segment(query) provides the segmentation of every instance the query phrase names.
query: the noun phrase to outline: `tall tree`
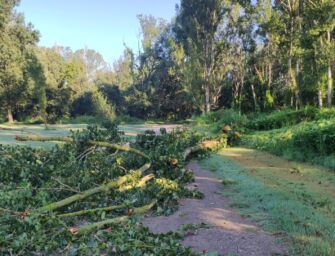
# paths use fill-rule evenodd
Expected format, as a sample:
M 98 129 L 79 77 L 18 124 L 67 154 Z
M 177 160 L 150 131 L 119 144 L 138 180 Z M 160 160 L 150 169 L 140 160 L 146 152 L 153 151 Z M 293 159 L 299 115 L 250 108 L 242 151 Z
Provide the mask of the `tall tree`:
M 179 9 L 176 24 L 176 31 L 184 45 L 185 51 L 189 57 L 198 59 L 201 69 L 202 89 L 204 92 L 205 98 L 203 111 L 208 113 L 211 109 L 211 98 L 210 79 L 213 74 L 215 59 L 215 38 L 217 30 L 224 13 L 224 0 L 210 0 L 206 1 L 188 0 L 182 0 Z
M 12 123 L 14 121 L 13 112 L 25 99 L 25 94 L 27 91 L 27 83 L 24 82 L 24 76 L 27 66 L 27 55 L 33 45 L 35 45 L 38 39 L 38 33 L 33 28 L 31 24 L 26 25 L 22 15 L 12 14 L 11 17 L 4 26 L 3 30 L 1 31 L 0 42 L 0 99 L 2 107 L 6 109 L 8 122 Z

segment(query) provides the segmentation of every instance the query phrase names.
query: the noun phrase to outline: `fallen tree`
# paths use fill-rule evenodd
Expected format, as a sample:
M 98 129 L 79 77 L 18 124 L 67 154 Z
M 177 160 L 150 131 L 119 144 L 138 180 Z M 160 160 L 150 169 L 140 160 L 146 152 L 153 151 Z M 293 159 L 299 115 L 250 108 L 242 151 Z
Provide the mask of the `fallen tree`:
M 117 150 L 126 152 L 130 152 L 138 155 L 147 159 L 150 159 L 147 155 L 136 149 L 132 148 L 128 146 L 105 142 L 99 141 L 87 140 L 88 144 L 99 147 L 111 148 Z M 68 137 L 59 137 L 39 136 L 35 135 L 21 136 L 17 135 L 19 136 L 16 136 L 16 140 L 21 141 L 31 141 L 48 142 L 52 141 L 57 142 L 62 142 L 73 143 L 74 141 L 72 138 Z
M 140 215 L 152 210 L 157 214 L 169 214 L 176 209 L 179 198 L 197 196 L 193 193 L 189 193 L 183 185 L 192 178 L 191 173 L 184 168 L 186 159 L 198 150 L 201 150 L 201 146 L 197 146 L 199 141 L 186 132 L 180 131 L 160 135 L 150 134 L 135 138 L 129 145 L 121 144 L 123 140 L 114 129 L 88 128 L 69 137 L 48 137 L 32 135 L 26 136 L 16 136 L 19 141 L 54 141 L 65 142 L 61 147 L 55 147 L 50 150 L 21 147 L 14 149 L 7 147 L 0 148 L 0 155 L 6 156 L 4 161 L 0 161 L 0 178 L 3 185 L 0 189 L 2 197 L 0 204 L 0 254 L 8 254 L 9 249 L 12 254 L 32 253 L 39 254 L 41 249 L 47 253 L 69 254 L 72 249 L 78 254 L 89 255 L 106 252 L 112 254 L 116 252 L 121 255 L 131 255 L 143 250 L 142 244 L 131 244 L 132 234 L 146 240 L 151 245 L 145 249 L 145 253 L 166 255 L 173 251 L 173 255 L 186 251 L 180 247 L 176 250 L 176 243 L 167 236 L 156 238 L 139 224 L 133 215 Z M 76 244 L 84 245 L 79 248 L 72 247 L 73 240 L 68 236 L 68 231 L 74 235 Z M 106 249 L 106 242 L 113 238 L 113 246 Z M 170 244 L 162 248 L 158 245 L 161 241 Z M 106 226 L 106 232 L 96 232 Z M 6 239 L 2 240 L 1 234 L 6 234 Z M 118 242 L 121 235 L 123 243 Z M 112 228 L 114 232 L 107 232 Z

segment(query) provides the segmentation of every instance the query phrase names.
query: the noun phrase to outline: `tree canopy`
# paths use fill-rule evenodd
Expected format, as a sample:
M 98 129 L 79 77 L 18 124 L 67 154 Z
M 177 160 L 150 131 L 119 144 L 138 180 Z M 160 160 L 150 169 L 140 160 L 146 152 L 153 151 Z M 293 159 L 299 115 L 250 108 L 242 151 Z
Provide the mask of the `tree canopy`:
M 15 119 L 21 119 L 25 116 L 36 118 L 44 114 L 44 121 L 53 122 L 64 117 L 93 113 L 94 95 L 101 95 L 118 115 L 128 115 L 141 118 L 183 119 L 195 114 L 203 113 L 223 108 L 234 108 L 241 112 L 256 111 L 264 111 L 284 107 L 300 108 L 306 105 L 313 105 L 321 107 L 331 107 L 334 101 L 333 84 L 335 60 L 335 3 L 331 0 L 274 0 L 243 1 L 239 0 L 210 0 L 206 1 L 182 0 L 176 10 L 176 17 L 171 22 L 148 15 L 138 15 L 140 29 L 139 48 L 137 52 L 125 45 L 124 53 L 110 66 L 96 50 L 87 48 L 74 51 L 67 47 L 57 46 L 50 48 L 36 46 L 40 35 L 31 24 L 25 24 L 23 16 L 13 10 L 19 1 L 11 0 L 1 0 L 0 23 L 0 84 L 1 116 L 11 122 Z M 83 106 L 84 102 L 90 106 Z

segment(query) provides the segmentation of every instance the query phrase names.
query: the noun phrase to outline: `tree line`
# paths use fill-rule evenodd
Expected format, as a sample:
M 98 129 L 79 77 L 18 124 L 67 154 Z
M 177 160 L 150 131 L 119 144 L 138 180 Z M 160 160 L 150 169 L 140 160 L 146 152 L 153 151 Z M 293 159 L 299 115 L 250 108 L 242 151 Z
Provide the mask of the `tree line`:
M 12 123 L 14 119 L 23 120 L 29 117 L 39 118 L 46 122 L 54 122 L 66 116 L 91 115 L 103 112 L 109 116 L 127 115 L 139 118 L 185 119 L 195 114 L 205 113 L 222 108 L 233 108 L 241 112 L 256 111 L 265 111 L 285 107 L 300 108 L 306 105 L 324 106 L 331 107 L 334 101 L 333 86 L 333 78 L 335 67 L 335 1 L 328 0 L 182 0 L 176 8 L 176 15 L 170 22 L 150 16 L 138 15 L 141 35 L 138 53 L 126 46 L 123 55 L 110 66 L 99 53 L 91 49 L 84 49 L 73 51 L 69 48 L 60 46 L 49 48 L 37 46 L 39 34 L 31 24 L 26 24 L 22 15 L 14 11 L 15 6 L 19 4 L 19 0 L 0 0 L 0 96 L 2 117 Z

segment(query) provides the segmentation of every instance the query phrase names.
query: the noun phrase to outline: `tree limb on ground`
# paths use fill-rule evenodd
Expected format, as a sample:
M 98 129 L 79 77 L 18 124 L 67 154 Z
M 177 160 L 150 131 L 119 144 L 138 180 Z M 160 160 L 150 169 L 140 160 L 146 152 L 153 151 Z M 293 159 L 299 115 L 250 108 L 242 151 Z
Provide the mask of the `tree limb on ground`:
M 127 204 L 120 204 L 122 205 L 118 205 L 100 208 L 90 209 L 73 212 L 61 214 L 57 215 L 57 216 L 62 218 L 66 217 L 70 217 L 82 215 L 92 213 L 100 212 L 105 211 L 105 212 L 123 208 L 127 207 Z M 139 188 L 143 187 L 146 183 L 148 181 L 154 178 L 154 175 L 150 174 L 145 176 L 134 186 L 131 186 L 132 189 L 132 187 Z M 126 188 L 122 188 L 122 190 L 126 190 L 128 187 L 127 185 Z
M 183 154 L 183 159 L 186 160 L 191 154 L 195 153 L 204 149 L 204 147 L 200 146 L 192 146 L 194 147 L 190 147 L 185 150 Z
M 122 216 L 110 219 L 107 219 L 103 221 L 87 224 L 83 226 L 76 228 L 69 229 L 71 233 L 77 235 L 82 235 L 89 232 L 94 230 L 99 229 L 107 225 L 119 223 L 125 221 L 131 217 L 128 215 L 126 216 Z M 157 201 L 155 199 L 152 203 L 139 207 L 133 209 L 133 214 L 139 214 L 137 215 L 143 214 L 149 211 L 155 205 Z
M 99 147 L 113 148 L 114 149 L 126 152 L 130 152 L 138 155 L 143 157 L 147 159 L 149 159 L 149 157 L 145 154 L 138 150 L 127 146 L 115 144 L 113 143 L 90 140 L 87 142 L 91 145 Z M 72 138 L 68 137 L 59 137 L 39 136 L 35 135 L 19 136 L 20 135 L 16 136 L 16 140 L 21 141 L 41 141 L 39 142 L 55 141 L 71 143 L 75 142 Z
M 66 213 L 57 215 L 58 217 L 63 218 L 78 216 L 79 216 L 92 213 L 101 212 L 106 212 L 118 209 L 126 208 L 127 206 L 127 204 L 119 204 L 121 205 L 117 205 L 106 207 L 91 209 L 83 210 L 74 212 Z
M 74 202 L 82 200 L 86 198 L 95 194 L 103 192 L 107 192 L 114 188 L 118 188 L 124 184 L 130 179 L 133 174 L 129 175 L 131 174 L 120 177 L 116 180 L 111 181 L 107 183 L 82 192 L 71 196 L 57 202 L 55 202 L 39 208 L 34 211 L 38 213 L 43 213 L 55 210 L 70 204 Z M 140 175 L 145 171 L 150 168 L 151 164 L 150 163 L 146 163 L 136 171 Z

